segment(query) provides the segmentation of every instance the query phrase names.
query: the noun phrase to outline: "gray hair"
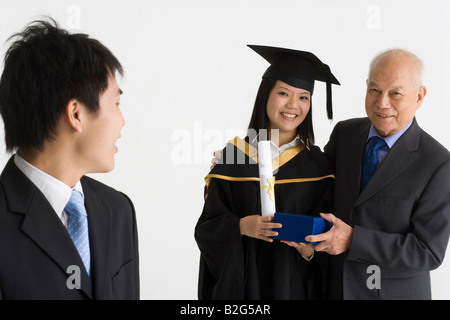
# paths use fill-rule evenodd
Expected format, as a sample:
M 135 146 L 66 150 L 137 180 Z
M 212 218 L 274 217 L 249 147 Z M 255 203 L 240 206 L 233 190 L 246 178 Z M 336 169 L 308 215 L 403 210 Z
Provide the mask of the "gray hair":
M 416 71 L 414 75 L 413 83 L 418 87 L 422 86 L 423 80 L 424 64 L 422 60 L 417 56 L 411 52 L 405 49 L 397 48 L 392 48 L 394 49 L 389 49 L 382 52 L 376 55 L 372 60 L 370 64 L 368 77 L 370 78 L 370 76 L 375 65 L 383 58 L 390 56 L 403 56 L 408 59 L 410 59 Z

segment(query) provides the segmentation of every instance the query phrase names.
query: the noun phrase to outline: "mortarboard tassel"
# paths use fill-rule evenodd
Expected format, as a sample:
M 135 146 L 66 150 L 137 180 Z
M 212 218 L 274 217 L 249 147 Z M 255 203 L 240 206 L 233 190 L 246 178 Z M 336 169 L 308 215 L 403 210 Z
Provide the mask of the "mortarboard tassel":
M 327 115 L 329 120 L 332 120 L 333 118 L 332 101 L 332 91 L 331 84 L 330 82 L 326 82 L 327 100 Z

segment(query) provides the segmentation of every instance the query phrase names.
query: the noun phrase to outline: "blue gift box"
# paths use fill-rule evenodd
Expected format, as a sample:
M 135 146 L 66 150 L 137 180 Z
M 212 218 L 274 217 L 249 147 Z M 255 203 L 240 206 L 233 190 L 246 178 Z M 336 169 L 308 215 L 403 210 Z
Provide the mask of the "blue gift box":
M 323 233 L 329 230 L 332 226 L 332 224 L 320 217 L 309 216 L 305 215 L 296 214 L 280 213 L 275 213 L 273 222 L 282 224 L 282 228 L 273 230 L 278 232 L 278 236 L 273 237 L 273 239 L 299 242 L 308 243 L 310 242 L 305 241 L 305 237 L 309 235 L 314 235 Z M 313 242 L 314 244 L 318 242 Z

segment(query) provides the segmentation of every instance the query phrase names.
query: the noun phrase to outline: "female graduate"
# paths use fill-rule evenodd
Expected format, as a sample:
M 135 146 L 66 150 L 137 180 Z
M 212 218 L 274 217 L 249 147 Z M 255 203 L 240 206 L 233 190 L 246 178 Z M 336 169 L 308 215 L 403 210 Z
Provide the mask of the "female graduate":
M 323 64 L 313 53 L 280 48 L 261 46 L 248 46 L 269 62 L 270 66 L 265 72 L 257 94 L 247 137 L 243 140 L 238 137 L 229 142 L 222 152 L 221 160 L 205 178 L 205 204 L 195 229 L 195 238 L 201 252 L 198 291 L 199 299 L 323 299 L 323 283 L 319 253 L 314 254 L 311 244 L 277 241 L 270 237 L 276 236 L 282 225 L 273 222 L 273 217 L 260 215 L 261 209 L 259 176 L 257 160 L 257 142 L 265 136 L 270 139 L 274 166 L 276 212 L 311 215 L 318 216 L 320 212 L 330 212 L 332 208 L 333 169 L 327 158 L 314 143 L 314 135 L 312 125 L 311 102 L 315 80 L 327 82 L 327 118 L 332 119 L 331 84 L 339 84 L 327 65 Z

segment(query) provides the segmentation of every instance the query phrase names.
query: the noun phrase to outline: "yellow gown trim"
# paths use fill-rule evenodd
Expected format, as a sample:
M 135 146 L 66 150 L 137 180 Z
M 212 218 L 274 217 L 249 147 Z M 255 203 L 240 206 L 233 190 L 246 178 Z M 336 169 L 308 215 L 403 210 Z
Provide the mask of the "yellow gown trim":
M 273 160 L 273 171 L 275 171 L 292 159 L 304 149 L 304 145 L 302 144 L 295 147 L 291 148 L 287 150 L 278 157 Z M 235 137 L 233 140 L 229 141 L 254 161 L 258 163 L 257 149 L 243 140 L 239 137 Z M 214 178 L 228 181 L 237 182 L 247 182 L 251 181 L 255 182 L 259 182 L 261 180 L 257 177 L 234 177 L 217 174 L 209 174 L 204 178 L 207 189 L 209 187 L 210 181 Z M 275 184 L 300 183 L 317 181 L 329 178 L 335 179 L 335 175 L 329 174 L 329 175 L 318 177 L 306 178 L 284 179 L 275 181 Z
M 255 182 L 259 182 L 261 180 L 257 177 L 234 177 L 216 174 L 208 174 L 205 178 L 205 182 L 208 188 L 210 182 L 212 178 L 220 179 L 228 181 L 237 182 L 247 182 L 251 181 Z M 288 179 L 276 180 L 274 184 L 300 183 L 307 182 L 312 182 L 321 180 L 329 178 L 331 178 L 335 179 L 335 175 L 330 174 L 325 176 L 320 177 L 304 178 Z
M 275 171 L 288 162 L 298 154 L 304 149 L 304 145 L 301 144 L 289 149 L 284 152 L 279 156 L 272 160 L 272 167 L 273 171 Z M 243 152 L 250 158 L 254 161 L 258 163 L 257 149 L 243 140 L 239 137 L 236 137 L 232 140 L 228 142 L 231 143 Z

